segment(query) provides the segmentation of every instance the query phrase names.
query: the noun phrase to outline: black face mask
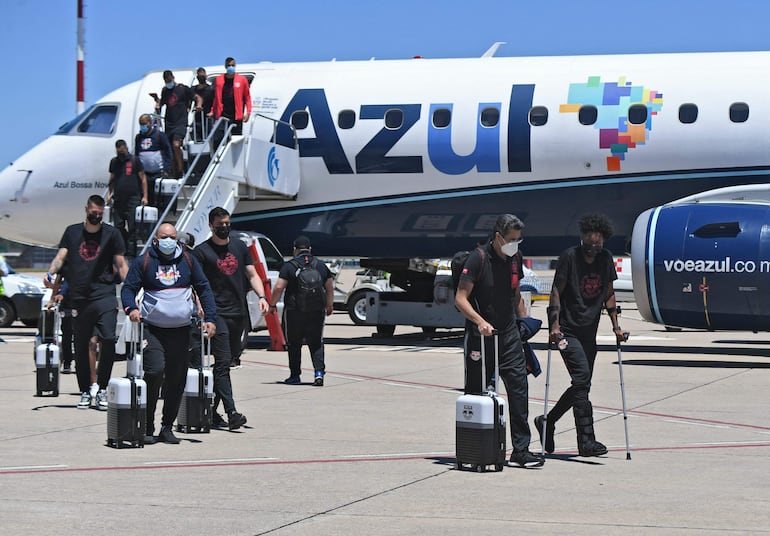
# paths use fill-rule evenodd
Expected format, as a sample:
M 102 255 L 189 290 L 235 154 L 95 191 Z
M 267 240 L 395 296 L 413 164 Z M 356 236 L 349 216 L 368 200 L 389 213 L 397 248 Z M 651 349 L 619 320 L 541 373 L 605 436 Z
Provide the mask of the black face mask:
M 603 247 L 599 245 L 581 244 L 581 249 L 584 255 L 588 257 L 594 257 L 598 255 L 602 251 Z
M 208 78 L 204 75 L 200 75 L 202 76 L 197 76 L 197 81 L 198 79 L 199 84 L 205 84 L 207 79 Z
M 95 225 L 99 225 L 102 221 L 102 216 L 100 215 L 89 213 L 87 216 L 87 220 L 90 224 Z
M 125 161 L 128 157 L 128 153 L 124 153 L 120 152 L 118 154 L 118 158 L 123 161 Z
M 229 237 L 230 231 L 230 227 L 228 226 L 222 226 L 214 228 L 214 233 L 218 238 L 222 239 L 226 239 Z

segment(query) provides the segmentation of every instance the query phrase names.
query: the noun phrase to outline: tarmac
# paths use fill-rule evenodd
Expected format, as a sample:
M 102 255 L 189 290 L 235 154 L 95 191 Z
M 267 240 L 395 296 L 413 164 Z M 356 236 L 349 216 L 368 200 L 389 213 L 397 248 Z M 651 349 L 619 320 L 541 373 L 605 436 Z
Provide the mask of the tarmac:
M 268 351 L 265 337 L 253 337 L 242 359 L 243 367 L 232 372 L 237 407 L 250 420 L 242 430 L 181 434 L 180 445 L 159 444 L 117 450 L 106 445 L 106 411 L 75 409 L 78 397 L 75 375 L 60 375 L 61 393 L 59 397 L 35 397 L 33 331 L 18 324 L 0 331 L 3 364 L 0 379 L 0 531 L 4 535 L 160 534 L 167 535 L 348 535 L 601 534 L 770 534 L 770 389 L 770 333 L 672 331 L 641 321 L 633 303 L 624 304 L 622 326 L 633 334 L 622 350 L 631 460 L 627 458 L 617 352 L 606 316 L 602 320 L 591 397 L 595 407 L 596 437 L 610 448 L 606 457 L 577 457 L 574 423 L 568 414 L 556 425 L 556 451 L 540 469 L 505 468 L 501 473 L 455 470 L 455 402 L 463 387 L 462 332 L 440 330 L 429 339 L 416 327 L 398 327 L 393 338 L 374 338 L 371 327 L 353 325 L 345 312 L 329 317 L 325 333 L 327 373 L 324 387 L 314 387 L 308 349 L 303 350 L 303 385 L 283 385 L 288 374 L 286 353 Z M 533 341 L 544 372 L 530 381 L 530 420 L 543 411 L 547 362 L 545 329 Z M 570 380 L 556 351 L 551 360 L 549 404 L 553 404 Z M 533 304 L 532 315 L 545 320 L 545 301 Z M 112 375 L 124 375 L 125 363 L 117 362 Z M 530 450 L 540 451 L 535 428 Z

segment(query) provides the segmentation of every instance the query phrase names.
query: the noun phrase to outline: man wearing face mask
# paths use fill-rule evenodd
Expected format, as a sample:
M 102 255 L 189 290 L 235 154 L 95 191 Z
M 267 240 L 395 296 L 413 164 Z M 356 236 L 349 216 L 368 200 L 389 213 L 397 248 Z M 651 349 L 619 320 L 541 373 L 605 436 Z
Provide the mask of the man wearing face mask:
M 165 132 L 171 142 L 173 151 L 172 174 L 175 178 L 184 175 L 184 165 L 182 149 L 182 145 L 187 132 L 187 126 L 188 116 L 191 104 L 194 99 L 194 92 L 184 84 L 176 83 L 172 71 L 166 70 L 163 74 L 164 84 L 160 98 L 154 97 L 156 102 L 155 107 L 156 114 L 160 114 L 161 107 L 165 106 Z
M 114 202 L 112 211 L 114 226 L 122 233 L 128 254 L 133 257 L 136 255 L 136 223 L 135 218 L 136 206 L 148 204 L 146 178 L 141 161 L 129 153 L 126 142 L 122 139 L 115 142 L 117 156 L 112 159 L 109 166 L 109 185 L 105 202 L 109 205 L 111 196 Z
M 171 145 L 165 133 L 161 131 L 154 125 L 150 114 L 142 114 L 139 119 L 139 131 L 135 138 L 134 153 L 141 162 L 147 177 L 147 185 L 148 201 L 150 205 L 154 205 L 154 187 L 155 179 L 160 176 L 167 178 L 171 168 L 172 154 Z
M 223 116 L 236 124 L 232 134 L 241 135 L 243 123 L 247 122 L 252 111 L 252 105 L 248 78 L 236 73 L 236 61 L 229 56 L 225 61 L 226 73 L 219 76 L 215 79 L 214 90 L 214 97 L 211 112 L 212 117 L 216 120 Z
M 121 298 L 125 313 L 132 322 L 144 321 L 144 379 L 147 384 L 147 418 L 145 444 L 154 444 L 154 416 L 161 389 L 163 385 L 164 399 L 160 433 L 157 440 L 171 444 L 178 444 L 179 440 L 173 433 L 172 427 L 177 416 L 183 393 L 189 361 L 188 347 L 191 318 L 196 308 L 192 294 L 193 287 L 204 311 L 205 330 L 211 338 L 216 334 L 216 308 L 211 288 L 198 262 L 178 244 L 176 228 L 169 223 L 164 223 L 158 229 L 151 248 L 142 256 L 135 259 L 132 263 L 121 292 Z M 140 289 L 145 289 L 141 303 L 137 304 L 137 294 Z
M 194 128 L 194 137 L 196 141 L 200 142 L 205 140 L 209 133 L 211 120 L 209 116 L 212 107 L 214 95 L 214 90 L 212 85 L 208 83 L 206 70 L 202 67 L 198 67 L 196 78 L 198 83 L 193 86 L 196 102 Z
M 528 387 L 526 363 L 516 319 L 526 317 L 526 306 L 521 297 L 519 282 L 523 277 L 522 256 L 517 247 L 522 240 L 523 222 L 512 214 L 502 214 L 496 221 L 490 241 L 471 252 L 464 265 L 455 298 L 456 307 L 466 318 L 464 349 L 465 359 L 465 393 L 480 393 L 485 386 L 489 384 L 494 371 L 494 330 L 498 335 L 499 374 L 505 386 L 508 397 L 510 430 L 513 449 L 508 465 L 530 468 L 542 466 L 544 462 L 542 457 L 529 451 L 531 436 L 528 421 Z M 481 384 L 481 334 L 484 338 L 487 379 Z
M 572 407 L 576 426 L 579 455 L 587 457 L 607 454 L 607 448 L 595 439 L 592 410 L 589 394 L 597 348 L 596 338 L 602 307 L 606 308 L 617 340 L 622 341 L 629 335 L 619 327 L 613 283 L 617 277 L 611 253 L 602 244 L 612 236 L 612 225 L 603 214 L 591 214 L 582 217 L 579 221 L 581 244 L 564 251 L 559 258 L 555 273 L 548 310 L 551 344 L 558 344 L 564 362 L 571 377 L 571 385 L 561 396 L 547 416 L 545 451 L 552 454 L 555 448 L 554 440 L 555 424 Z M 534 420 L 538 432 L 542 434 L 543 417 L 539 416 Z
M 68 291 L 73 311 L 77 311 L 77 316 L 73 315 L 73 330 L 77 379 L 81 395 L 77 408 L 86 409 L 95 401 L 97 409 L 107 410 L 107 386 L 111 375 L 115 354 L 117 311 L 116 286 L 116 267 L 121 281 L 125 278 L 127 270 L 124 254 L 125 248 L 123 239 L 116 228 L 102 223 L 105 201 L 100 195 L 91 195 L 85 207 L 86 221 L 68 226 L 61 239 L 58 251 L 50 266 L 44 282 L 49 288 L 60 271 L 68 284 Z M 91 384 L 91 370 L 89 362 L 89 341 L 94 334 L 102 341 L 96 384 Z
M 242 340 L 247 321 L 249 317 L 245 296 L 250 288 L 258 297 L 260 310 L 263 315 L 267 313 L 269 306 L 264 294 L 264 286 L 254 266 L 254 260 L 244 241 L 230 238 L 230 213 L 222 207 L 216 207 L 209 212 L 209 223 L 213 235 L 194 249 L 193 254 L 202 266 L 214 292 L 217 309 L 217 335 L 212 341 L 214 388 L 216 397 L 215 409 L 220 399 L 228 416 L 227 424 L 230 430 L 234 430 L 246 423 L 246 417 L 237 412 L 234 402 L 230 374 L 230 367 L 240 367 L 240 359 L 242 352 Z M 215 412 L 213 419 L 215 425 L 224 425 L 224 419 Z

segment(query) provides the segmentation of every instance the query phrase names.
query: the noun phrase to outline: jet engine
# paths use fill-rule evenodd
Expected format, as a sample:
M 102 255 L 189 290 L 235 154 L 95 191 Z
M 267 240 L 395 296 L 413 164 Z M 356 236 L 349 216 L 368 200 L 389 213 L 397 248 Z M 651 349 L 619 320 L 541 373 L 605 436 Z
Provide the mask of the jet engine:
M 686 198 L 642 213 L 635 222 L 631 244 L 633 289 L 639 311 L 646 320 L 670 326 L 724 330 L 770 331 L 770 204 L 768 187 L 751 186 L 728 188 Z

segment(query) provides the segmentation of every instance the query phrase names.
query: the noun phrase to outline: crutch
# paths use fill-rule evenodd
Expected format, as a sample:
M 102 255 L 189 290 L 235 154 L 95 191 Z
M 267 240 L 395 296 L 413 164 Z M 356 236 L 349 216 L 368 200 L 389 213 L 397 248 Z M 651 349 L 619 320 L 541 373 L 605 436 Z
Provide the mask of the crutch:
M 552 345 L 549 336 L 547 356 L 547 362 L 545 384 L 545 388 L 544 405 L 542 426 L 541 435 L 541 455 L 545 458 L 545 447 L 547 424 L 547 420 L 549 396 L 551 363 Z
M 617 341 L 618 368 L 619 372 L 622 402 L 625 435 L 626 453 L 626 459 L 631 461 L 628 426 L 628 418 L 626 401 L 623 370 L 622 359 L 621 342 Z M 628 334 L 624 332 L 624 341 L 628 340 Z

